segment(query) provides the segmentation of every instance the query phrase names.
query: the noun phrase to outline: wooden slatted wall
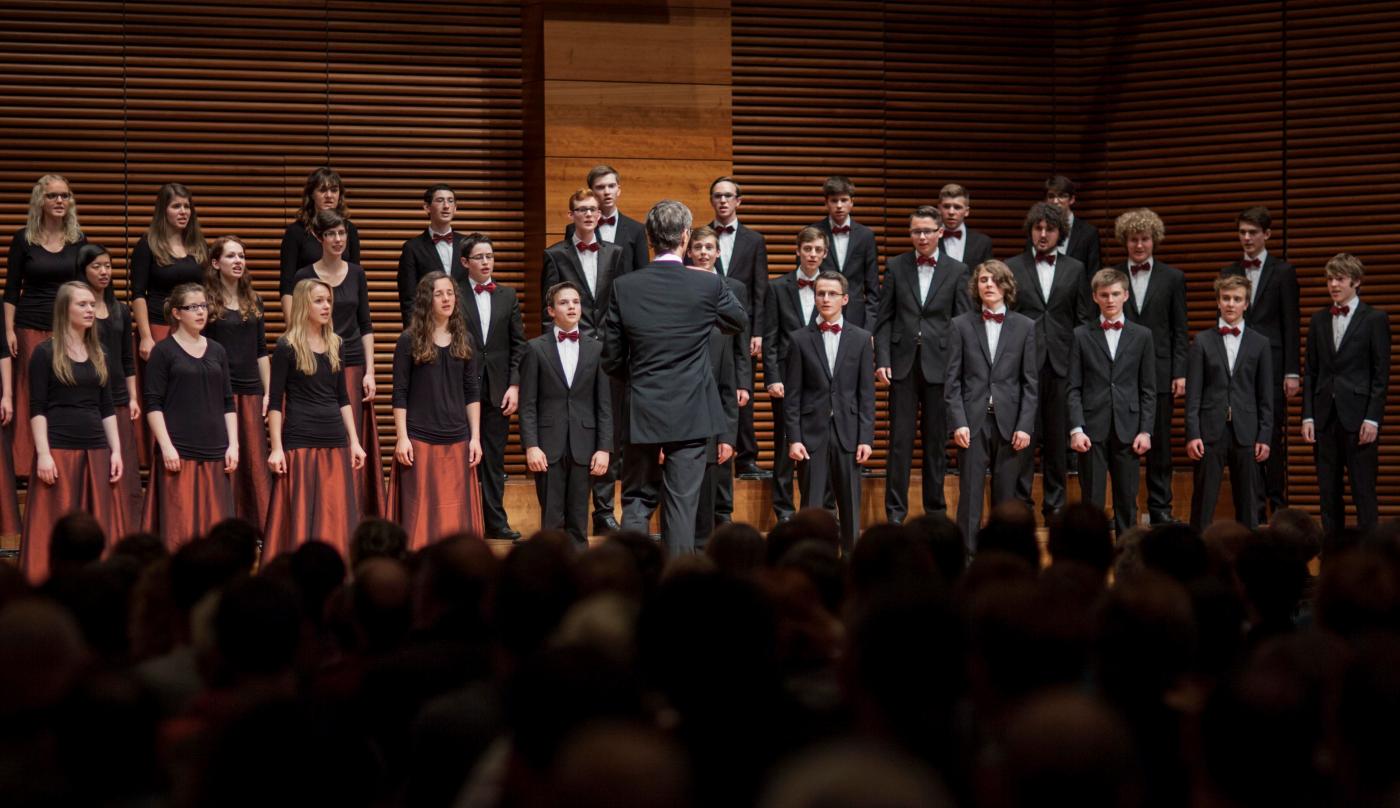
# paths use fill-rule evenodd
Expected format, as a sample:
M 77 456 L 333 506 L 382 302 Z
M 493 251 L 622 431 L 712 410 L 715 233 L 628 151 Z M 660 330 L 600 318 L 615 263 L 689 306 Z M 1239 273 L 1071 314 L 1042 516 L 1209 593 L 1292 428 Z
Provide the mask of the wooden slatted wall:
M 9 154 L 0 166 L 0 230 L 8 234 L 23 224 L 30 185 L 43 172 L 64 173 L 71 179 L 88 237 L 112 248 L 121 274 L 127 248 L 134 245 L 150 222 L 155 192 L 163 182 L 180 181 L 191 187 L 205 236 L 238 233 L 247 243 L 256 286 L 268 305 L 270 338 L 282 330 L 277 290 L 277 256 L 282 231 L 295 215 L 304 179 L 318 165 L 331 164 L 344 176 L 352 217 L 361 231 L 375 324 L 380 441 L 387 459 L 393 448 L 389 369 L 400 326 L 394 281 L 400 245 L 425 225 L 420 193 L 430 182 L 452 182 L 458 195 L 458 231 L 485 230 L 495 237 L 498 273 L 507 283 L 523 282 L 521 15 L 515 2 L 381 3 L 352 0 L 334 3 L 247 3 L 83 2 L 48 0 L 7 4 L 0 63 L 0 117 Z M 507 465 L 522 472 L 523 460 L 513 447 Z

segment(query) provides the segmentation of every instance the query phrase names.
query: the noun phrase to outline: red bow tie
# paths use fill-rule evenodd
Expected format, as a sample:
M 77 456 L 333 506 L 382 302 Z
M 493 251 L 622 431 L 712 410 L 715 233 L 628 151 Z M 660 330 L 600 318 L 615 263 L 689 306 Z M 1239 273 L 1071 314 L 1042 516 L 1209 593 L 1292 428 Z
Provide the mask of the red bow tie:
M 450 244 L 453 242 L 454 236 L 454 232 L 450 232 L 440 235 L 436 234 L 432 234 L 432 240 L 435 245 L 442 242 Z
M 1151 261 L 1139 264 L 1134 264 L 1130 265 L 1131 272 L 1135 275 L 1141 272 L 1149 271 L 1152 267 Z
M 841 325 L 838 323 L 823 322 L 819 324 L 819 330 L 822 332 L 828 332 L 839 335 L 842 329 Z
M 611 216 L 603 217 L 599 220 L 599 225 L 607 225 L 612 226 L 616 225 L 617 219 L 616 215 Z
M 1123 321 L 1103 321 L 1101 324 L 1101 328 L 1105 331 L 1112 330 L 1121 330 L 1123 327 Z
M 1217 332 L 1221 335 L 1239 336 L 1241 332 L 1238 327 L 1220 326 Z
M 1350 313 L 1350 305 L 1339 306 L 1333 305 L 1331 308 L 1331 312 L 1332 316 L 1344 316 Z
M 562 343 L 567 340 L 577 342 L 579 339 L 579 332 L 575 329 L 574 331 L 564 332 L 563 331 L 557 332 L 557 341 Z
M 847 234 L 851 231 L 851 227 L 848 225 L 838 225 L 831 228 L 831 232 L 835 235 Z
M 987 310 L 983 310 L 982 315 L 982 319 L 985 321 L 993 321 L 1000 324 L 1004 322 L 1005 317 L 1005 313 L 994 313 Z
M 1057 254 L 1054 250 L 1047 253 L 1036 252 L 1036 257 L 1037 263 L 1046 263 L 1054 266 Z
M 717 225 L 713 228 L 717 234 L 726 234 L 735 232 L 736 228 L 735 225 Z
M 600 248 L 598 242 L 585 243 L 581 242 L 576 243 L 576 247 L 580 253 L 585 252 L 598 252 Z
M 944 239 L 952 239 L 961 238 L 963 234 L 961 229 L 957 229 L 959 230 L 946 231 L 943 236 Z
M 484 284 L 477 284 L 473 287 L 476 294 L 480 294 L 484 292 L 493 293 L 497 287 L 493 280 Z
M 814 287 L 816 280 L 809 280 L 799 277 L 797 280 L 797 285 L 799 289 L 809 287 Z
M 932 256 L 918 256 L 916 259 L 916 267 L 921 266 L 927 266 L 931 268 L 936 268 L 937 262 L 936 257 Z
M 1246 259 L 1241 262 L 1242 268 L 1246 270 L 1260 268 L 1262 263 L 1260 259 L 1254 258 L 1256 259 Z

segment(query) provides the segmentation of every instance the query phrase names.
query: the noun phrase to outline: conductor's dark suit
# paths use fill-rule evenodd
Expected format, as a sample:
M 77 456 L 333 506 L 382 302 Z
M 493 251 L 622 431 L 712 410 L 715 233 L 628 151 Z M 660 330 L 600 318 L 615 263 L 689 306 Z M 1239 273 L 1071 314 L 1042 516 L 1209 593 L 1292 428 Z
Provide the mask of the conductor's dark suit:
M 794 270 L 771 282 L 766 302 L 765 331 L 763 343 L 764 377 L 765 386 L 769 388 L 776 384 L 786 384 L 785 374 L 787 359 L 791 349 L 791 336 L 793 332 L 815 322 L 818 316 L 814 300 L 810 315 L 804 319 L 798 284 L 800 270 Z M 774 466 L 772 484 L 772 500 L 775 517 L 780 522 L 790 518 L 795 512 L 793 489 L 794 466 L 787 454 L 786 420 L 785 415 L 786 404 L 783 398 L 770 396 L 773 419 Z
M 672 555 L 693 551 L 697 501 L 705 475 L 705 451 L 715 436 L 725 430 L 724 412 L 715 386 L 709 347 L 711 331 L 717 326 L 726 333 L 737 333 L 747 323 L 747 315 L 721 278 L 713 274 L 686 269 L 679 260 L 659 260 L 615 280 L 604 326 L 604 368 L 626 382 L 628 401 L 627 432 L 624 465 L 623 528 L 647 532 L 647 512 L 641 496 L 649 479 L 655 478 L 659 450 L 664 450 L 663 537 Z
M 922 494 L 925 513 L 946 511 L 943 487 L 946 470 L 947 417 L 944 389 L 952 317 L 972 309 L 968 288 L 969 275 L 967 266 L 944 255 L 940 248 L 926 297 L 920 299 L 920 279 L 914 250 L 890 259 L 886 268 L 875 335 L 877 367 L 891 368 L 893 381 L 890 396 L 890 445 L 887 466 L 886 515 L 890 521 L 903 523 L 908 513 L 907 497 L 915 436 L 916 415 L 922 407 L 921 432 L 923 450 L 922 473 Z
M 425 275 L 435 271 L 444 271 L 452 277 L 464 288 L 467 283 L 467 276 L 462 259 L 466 239 L 461 233 L 453 232 L 451 259 L 448 266 L 444 266 L 430 231 L 426 229 L 403 243 L 398 266 L 397 287 L 403 325 L 407 327 L 410 320 L 417 285 Z
M 854 325 L 869 329 L 873 327 L 879 308 L 879 289 L 880 281 L 877 259 L 878 254 L 875 236 L 871 228 L 848 218 L 849 232 L 845 261 L 838 264 L 834 235 L 829 217 L 814 224 L 826 237 L 827 255 L 820 269 L 841 272 L 848 280 L 849 301 L 843 311 L 844 319 Z
M 1353 297 L 1351 319 L 1343 332 L 1339 346 L 1334 347 L 1335 319 L 1326 307 L 1311 317 L 1303 382 L 1303 419 L 1313 419 L 1316 439 L 1315 451 L 1323 527 L 1328 534 L 1344 526 L 1343 469 L 1348 475 L 1359 528 L 1369 531 L 1379 520 L 1376 489 L 1379 440 L 1361 446 L 1357 440 L 1363 420 L 1381 425 L 1386 405 L 1390 360 L 1390 332 L 1387 314 Z
M 1215 327 L 1198 332 L 1189 350 L 1187 375 L 1186 434 L 1188 442 L 1199 438 L 1204 443 L 1205 455 L 1195 466 L 1190 524 L 1204 530 L 1213 520 L 1225 466 L 1229 465 L 1236 520 L 1252 529 L 1259 524 L 1256 491 L 1257 469 L 1253 458 L 1255 443 L 1269 443 L 1274 415 L 1272 388 L 1274 379 L 1268 338 L 1247 324 L 1238 336 L 1239 344 L 1234 367 L 1230 366 L 1225 336 Z
M 554 328 L 550 327 L 542 335 L 527 342 L 520 368 L 520 428 L 522 448 L 540 447 L 549 463 L 548 471 L 534 475 L 544 528 L 564 528 L 579 545 L 587 541 L 590 463 L 595 451 L 612 451 L 612 409 L 610 403 L 610 378 L 601 368 L 602 342 L 586 338 L 578 341 L 578 360 L 570 385 L 563 365 Z
M 1001 325 L 994 357 L 991 351 L 986 321 L 980 308 L 952 318 L 944 394 L 949 414 L 950 431 L 968 427 L 971 441 L 969 448 L 960 450 L 957 521 L 969 551 L 975 552 L 975 538 L 981 522 L 985 478 L 989 469 L 993 475 L 991 504 L 1014 498 L 1023 463 L 1011 446 L 1014 432 L 1033 433 L 1037 411 L 1039 367 L 1036 340 L 1036 324 L 1028 317 L 1008 311 Z
M 625 215 L 620 210 L 616 212 L 617 222 L 612 243 L 623 249 L 622 272 L 628 272 L 646 266 L 650 260 L 644 226 L 639 222 Z M 572 241 L 574 237 L 574 226 L 571 222 L 565 229 L 564 237 L 566 241 Z M 601 228 L 597 231 L 599 240 L 603 240 L 602 232 Z
M 1153 260 L 1144 301 L 1137 299 L 1130 279 L 1128 300 L 1124 307 L 1124 314 L 1128 320 L 1150 329 L 1155 350 L 1156 388 L 1157 400 L 1152 432 L 1153 444 L 1147 455 L 1148 509 L 1151 522 L 1155 524 L 1172 521 L 1172 462 L 1171 429 L 1174 403 L 1171 387 L 1171 380 L 1185 377 L 1189 335 L 1188 331 L 1184 273 L 1159 260 Z M 1126 261 L 1117 268 L 1131 279 L 1132 273 Z
M 484 526 L 488 536 L 499 535 L 510 527 L 503 505 L 504 485 L 504 457 L 510 418 L 502 414 L 501 406 L 508 387 L 519 384 L 519 367 L 525 347 L 524 331 L 517 295 L 513 288 L 499 284 L 490 293 L 491 313 L 485 340 L 482 335 L 481 319 L 470 280 L 463 276 L 461 305 L 477 345 L 481 346 L 482 394 L 480 423 L 481 429 L 482 461 L 477 467 L 482 491 Z
M 1155 443 L 1159 438 L 1152 433 L 1157 396 L 1155 359 L 1152 334 L 1146 327 L 1130 322 L 1124 322 L 1116 353 L 1111 355 L 1107 337 L 1098 322 L 1076 327 L 1070 358 L 1068 401 L 1071 429 L 1082 428 L 1092 442 L 1090 451 L 1080 459 L 1081 499 L 1103 508 L 1106 477 L 1112 476 L 1115 529 L 1120 537 L 1137 522 L 1138 459 L 1131 446 L 1137 434 L 1148 433 Z
M 769 285 L 766 242 L 760 233 L 736 221 L 733 248 L 728 266 L 719 256 L 715 264 L 716 270 L 720 275 L 733 280 L 744 287 L 745 293 L 738 298 L 750 315 L 748 331 L 751 336 L 761 336 L 766 333 L 764 323 Z M 735 461 L 741 470 L 756 465 L 758 449 L 754 431 L 752 402 L 740 409 Z M 722 227 L 716 220 L 709 225 L 713 228 Z M 752 379 L 750 375 L 747 389 L 752 390 Z M 749 347 L 745 343 L 742 348 L 747 352 Z M 752 361 L 746 363 L 751 367 Z

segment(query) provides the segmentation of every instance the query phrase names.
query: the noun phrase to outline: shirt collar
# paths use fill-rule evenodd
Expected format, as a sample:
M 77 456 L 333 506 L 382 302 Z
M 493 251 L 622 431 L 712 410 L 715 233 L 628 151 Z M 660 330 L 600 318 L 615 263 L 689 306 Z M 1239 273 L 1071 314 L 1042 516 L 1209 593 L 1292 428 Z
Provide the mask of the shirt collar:
M 560 333 L 567 333 L 579 331 L 579 326 L 575 325 L 572 329 L 567 330 L 560 328 L 557 324 L 553 324 L 553 329 L 557 340 L 557 335 Z
M 993 314 L 1005 314 L 1007 310 L 1005 303 L 995 309 L 987 308 L 985 305 L 981 307 L 983 311 L 987 311 Z
M 1351 309 L 1348 314 L 1354 314 L 1360 301 L 1359 292 L 1354 294 L 1350 300 L 1339 304 L 1337 303 L 1329 303 L 1329 306 L 1337 306 L 1335 305 L 1347 306 Z
M 850 227 L 854 224 L 854 220 L 852 216 L 848 216 L 848 217 L 844 226 Z M 829 215 L 828 217 L 828 226 L 833 229 L 839 225 L 833 221 Z
M 739 218 L 736 214 L 732 220 L 728 222 L 723 222 L 716 218 L 715 223 L 722 227 L 734 227 L 736 232 L 740 222 Z M 727 235 L 732 235 L 732 233 L 728 233 Z
M 1245 328 L 1245 322 L 1243 318 L 1236 324 L 1231 324 L 1224 320 L 1223 317 L 1219 317 L 1217 325 L 1218 328 L 1238 328 L 1242 334 Z
M 453 233 L 453 228 L 449 226 L 447 230 L 440 232 L 434 231 L 430 225 L 427 230 L 430 236 L 444 236 Z
M 1268 255 L 1267 248 L 1263 248 L 1256 257 L 1260 264 L 1260 269 L 1266 263 Z M 1246 257 L 1242 260 L 1253 260 Z
M 1123 314 L 1120 314 L 1115 320 L 1110 320 L 1101 314 L 1100 315 L 1100 323 L 1109 322 L 1116 322 L 1121 323 L 1125 322 Z
M 834 324 L 844 329 L 844 316 L 838 316 L 836 320 L 830 321 Z M 818 315 L 818 322 L 819 324 L 827 322 Z
M 652 259 L 656 262 L 660 262 L 684 264 L 684 260 L 680 257 L 671 253 L 659 253 Z
M 814 282 L 820 275 L 820 268 L 816 274 L 809 276 L 804 273 L 800 266 L 796 271 L 797 275 L 800 279 Z

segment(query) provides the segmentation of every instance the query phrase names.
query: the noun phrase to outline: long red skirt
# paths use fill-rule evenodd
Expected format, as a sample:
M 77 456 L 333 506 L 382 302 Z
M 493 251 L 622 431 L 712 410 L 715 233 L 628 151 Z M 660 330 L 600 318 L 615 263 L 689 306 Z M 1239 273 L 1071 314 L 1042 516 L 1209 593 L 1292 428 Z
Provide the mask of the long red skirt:
M 143 408 L 143 416 L 134 426 L 136 434 L 138 455 L 142 466 L 149 468 L 152 464 L 152 450 L 154 438 L 150 430 Z M 144 377 L 146 361 L 140 358 L 140 344 L 139 329 L 133 328 L 134 352 L 136 359 L 137 392 L 144 395 Z M 171 329 L 169 325 L 151 323 L 149 327 L 154 342 L 158 343 L 169 336 Z M 160 457 L 158 451 L 155 456 Z
M 410 550 L 415 551 L 451 534 L 465 531 L 481 537 L 484 533 L 480 485 L 476 472 L 469 466 L 468 443 L 464 441 L 446 445 L 435 445 L 412 440 L 414 463 L 412 467 L 401 466 L 396 459 L 391 467 L 386 506 L 387 518 L 400 524 L 408 534 Z
M 233 479 L 225 472 L 223 460 L 198 460 L 182 459 L 180 470 L 172 473 L 161 463 L 152 468 L 142 522 L 144 529 L 162 537 L 172 553 L 185 544 L 199 537 L 213 525 L 234 515 Z
M 272 479 L 267 464 L 269 452 L 268 438 L 262 414 L 262 396 L 254 394 L 235 394 L 234 398 L 237 418 L 237 433 L 240 451 L 239 464 L 233 478 L 236 516 L 260 527 L 266 524 L 272 488 Z
M 119 506 L 123 513 L 123 520 L 126 525 L 134 527 L 141 524 L 145 498 L 142 489 L 136 432 L 127 408 L 120 405 L 117 409 L 116 419 L 123 463 L 123 474 L 117 485 L 119 492 Z
M 362 387 L 366 367 L 362 366 L 345 366 L 344 378 L 355 424 L 361 444 L 367 456 L 367 461 L 355 480 L 356 492 L 361 509 L 360 517 L 378 516 L 384 513 L 384 478 L 377 424 L 373 406 L 365 406 Z
M 19 327 L 15 328 L 18 351 L 13 363 L 13 395 L 14 419 L 12 423 L 12 439 L 11 446 L 14 471 L 17 477 L 27 476 L 31 473 L 35 452 L 30 423 L 29 388 L 28 376 L 30 359 L 36 347 L 50 337 L 53 332 Z
M 0 547 L 10 548 L 17 547 L 22 529 L 18 505 L 16 479 L 13 469 L 13 460 L 7 435 L 0 429 Z
M 36 476 L 30 476 L 21 550 L 20 568 L 32 582 L 40 583 L 49 575 L 49 541 L 53 526 L 64 515 L 73 511 L 86 511 L 92 514 L 104 528 L 109 547 L 125 535 L 129 527 L 123 519 L 119 501 L 121 495 L 118 485 L 108 482 L 111 455 L 106 447 L 98 449 L 51 449 L 59 478 L 52 485 L 46 484 Z
M 308 540 L 317 539 L 327 542 L 348 558 L 349 539 L 359 520 L 360 511 L 356 497 L 349 447 L 332 448 L 300 448 L 285 451 L 287 473 L 274 478 L 264 540 L 263 561 L 294 550 Z

